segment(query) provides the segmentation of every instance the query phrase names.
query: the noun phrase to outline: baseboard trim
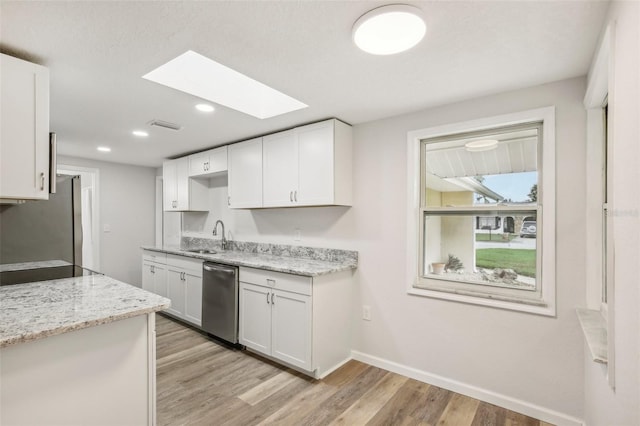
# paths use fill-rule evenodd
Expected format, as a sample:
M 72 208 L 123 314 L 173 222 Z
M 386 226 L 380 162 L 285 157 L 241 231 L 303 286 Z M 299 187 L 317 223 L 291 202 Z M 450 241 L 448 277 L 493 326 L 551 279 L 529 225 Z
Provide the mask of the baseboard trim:
M 352 351 L 352 358 L 365 363 L 430 384 L 452 391 L 526 415 L 559 426 L 583 426 L 584 422 L 578 418 L 525 401 L 474 386 L 394 362 L 357 351 Z

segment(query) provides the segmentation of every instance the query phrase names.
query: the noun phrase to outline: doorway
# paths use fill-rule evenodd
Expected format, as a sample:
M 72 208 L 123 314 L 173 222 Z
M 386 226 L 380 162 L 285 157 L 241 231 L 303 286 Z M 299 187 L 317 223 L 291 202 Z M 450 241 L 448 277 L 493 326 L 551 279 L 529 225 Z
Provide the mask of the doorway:
M 90 168 L 59 164 L 56 172 L 61 175 L 67 175 L 80 176 L 81 182 L 81 204 L 82 226 L 83 239 L 82 248 L 82 266 L 96 271 L 100 270 L 99 200 L 99 170 L 96 168 Z

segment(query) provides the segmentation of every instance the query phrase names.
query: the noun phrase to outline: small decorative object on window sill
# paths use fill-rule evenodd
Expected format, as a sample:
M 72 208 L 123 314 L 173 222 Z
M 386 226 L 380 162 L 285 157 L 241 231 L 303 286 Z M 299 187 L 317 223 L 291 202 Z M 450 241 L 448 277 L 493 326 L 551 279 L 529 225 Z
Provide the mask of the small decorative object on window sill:
M 446 265 L 446 263 L 442 262 L 432 262 L 431 265 L 433 274 L 440 275 L 443 273 Z
M 458 257 L 455 256 L 449 253 L 448 258 L 448 259 L 445 265 L 445 269 L 447 272 L 460 271 L 464 268 L 463 264 Z

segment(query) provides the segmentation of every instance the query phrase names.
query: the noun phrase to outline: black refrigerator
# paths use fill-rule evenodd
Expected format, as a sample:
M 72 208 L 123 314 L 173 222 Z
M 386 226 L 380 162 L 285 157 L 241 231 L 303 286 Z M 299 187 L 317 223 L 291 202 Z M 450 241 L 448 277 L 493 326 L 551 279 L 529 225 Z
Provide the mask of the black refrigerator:
M 63 260 L 76 265 L 82 265 L 82 231 L 81 208 L 81 183 L 80 176 L 59 176 L 57 178 L 57 189 L 55 194 L 49 194 L 49 200 L 27 201 L 20 204 L 10 204 L 0 205 L 0 264 L 7 264 L 51 260 Z

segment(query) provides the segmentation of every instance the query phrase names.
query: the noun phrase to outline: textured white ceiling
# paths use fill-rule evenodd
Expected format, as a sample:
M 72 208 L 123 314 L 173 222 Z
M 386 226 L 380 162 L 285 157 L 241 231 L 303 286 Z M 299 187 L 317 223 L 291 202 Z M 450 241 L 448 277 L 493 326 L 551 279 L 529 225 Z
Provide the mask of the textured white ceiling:
M 550 82 L 586 74 L 608 5 L 602 1 L 406 1 L 421 8 L 427 18 L 428 34 L 421 44 L 406 53 L 389 56 L 372 56 L 359 51 L 351 41 L 351 28 L 355 20 L 369 9 L 393 2 L 357 1 L 311 1 L 141 2 L 11 1 L 0 1 L 0 51 L 48 66 L 51 72 L 51 128 L 58 133 L 60 154 L 157 167 L 165 158 L 240 140 L 308 122 L 333 117 L 356 124 L 493 93 Z M 192 108 L 200 99 L 141 79 L 144 74 L 190 49 L 209 57 L 308 104 L 308 108 L 264 121 L 220 106 L 213 115 L 202 114 Z M 181 124 L 184 128 L 178 132 L 145 126 L 152 118 Z M 131 136 L 131 130 L 146 127 L 151 136 L 143 140 Z M 113 152 L 106 154 L 95 151 L 98 145 L 109 145 Z

